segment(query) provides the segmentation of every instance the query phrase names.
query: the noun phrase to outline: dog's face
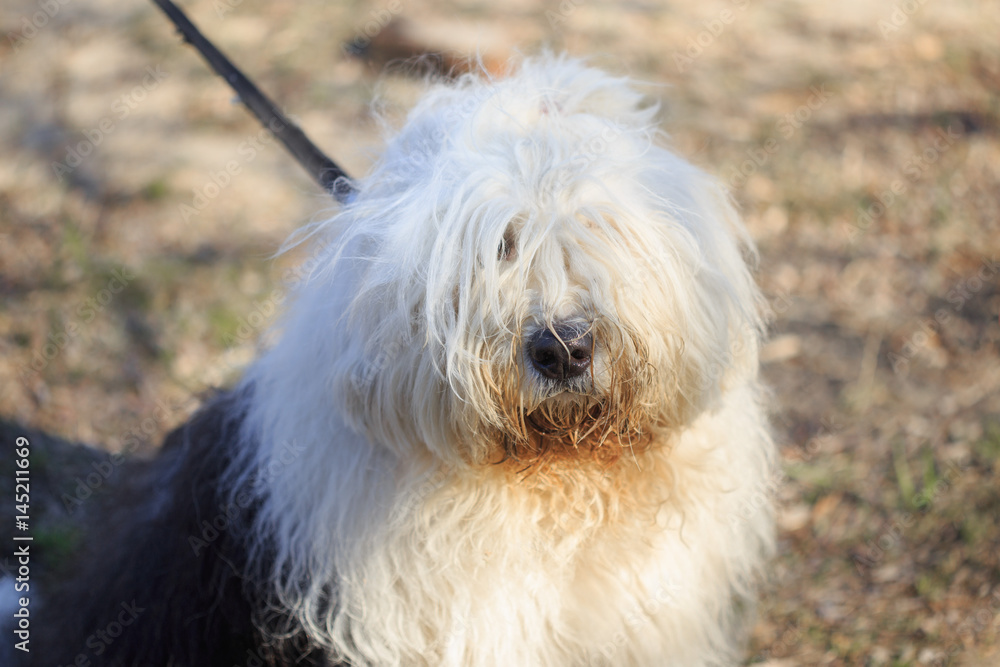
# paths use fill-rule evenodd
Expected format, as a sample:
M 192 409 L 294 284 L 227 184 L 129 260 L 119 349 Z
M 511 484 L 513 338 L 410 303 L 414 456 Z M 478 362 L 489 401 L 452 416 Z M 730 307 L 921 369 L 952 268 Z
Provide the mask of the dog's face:
M 570 63 L 554 80 L 552 67 L 539 71 L 551 80 L 532 81 L 531 72 L 496 82 L 465 81 L 461 86 L 433 91 L 415 111 L 341 220 L 340 252 L 330 272 L 330 289 L 349 294 L 340 336 L 352 353 L 335 362 L 334 385 L 348 419 L 377 442 L 424 446 L 442 458 L 478 463 L 506 460 L 531 463 L 545 457 L 611 457 L 646 444 L 654 432 L 679 428 L 708 407 L 725 382 L 755 366 L 758 326 L 755 292 L 736 237 L 741 227 L 722 193 L 704 174 L 655 144 L 650 111 L 639 108 L 636 94 L 620 81 Z

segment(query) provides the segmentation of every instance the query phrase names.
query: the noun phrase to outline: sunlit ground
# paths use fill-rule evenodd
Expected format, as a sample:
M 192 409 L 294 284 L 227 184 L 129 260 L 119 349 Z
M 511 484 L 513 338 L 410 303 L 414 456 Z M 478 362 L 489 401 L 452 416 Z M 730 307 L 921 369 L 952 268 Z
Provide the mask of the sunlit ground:
M 764 598 L 749 657 L 773 665 L 992 665 L 1000 662 L 1000 491 L 996 479 L 1000 446 L 1000 5 L 987 2 L 826 3 L 729 1 L 672 3 L 469 3 L 201 0 L 183 3 L 194 20 L 353 174 L 362 174 L 380 144 L 372 100 L 391 122 L 418 93 L 419 83 L 346 57 L 342 45 L 401 15 L 420 40 L 444 48 L 501 58 L 549 45 L 644 81 L 677 150 L 729 183 L 762 252 L 759 277 L 774 310 L 773 339 L 765 352 L 764 373 L 774 388 L 774 419 L 784 455 L 780 550 Z M 199 393 L 237 378 L 280 304 L 281 276 L 296 258 L 270 259 L 287 235 L 333 205 L 240 106 L 151 4 L 88 0 L 42 3 L 19 1 L 0 6 L 0 11 L 0 250 L 0 416 L 111 450 L 147 451 L 189 414 Z M 51 562 L 68 537 L 55 522 L 47 535 Z

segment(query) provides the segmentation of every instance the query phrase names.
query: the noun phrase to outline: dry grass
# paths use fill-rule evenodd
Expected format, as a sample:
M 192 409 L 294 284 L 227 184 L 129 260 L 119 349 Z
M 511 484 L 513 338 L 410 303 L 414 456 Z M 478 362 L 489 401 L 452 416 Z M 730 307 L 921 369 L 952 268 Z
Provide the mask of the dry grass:
M 834 3 L 723 1 L 660 7 L 655 3 L 428 3 L 423 0 L 351 3 L 201 0 L 185 3 L 195 21 L 298 118 L 318 142 L 355 174 L 370 161 L 378 132 L 368 104 L 378 93 L 390 118 L 414 96 L 418 86 L 402 76 L 382 75 L 343 55 L 341 45 L 397 7 L 423 38 L 458 51 L 476 47 L 500 56 L 546 44 L 651 82 L 649 94 L 664 100 L 664 122 L 680 151 L 730 183 L 762 250 L 760 278 L 776 312 L 764 371 L 775 389 L 775 416 L 784 456 L 780 552 L 753 641 L 754 661 L 778 665 L 988 665 L 1000 663 L 1000 491 L 997 486 L 1000 430 L 1000 261 L 1000 8 L 989 2 Z M 23 30 L 42 5 L 22 0 L 0 8 L 0 209 L 0 415 L 71 438 L 127 449 L 148 449 L 191 411 L 190 396 L 237 377 L 279 301 L 274 292 L 292 259 L 268 259 L 284 237 L 329 205 L 325 198 L 246 114 L 151 6 L 99 0 L 69 0 L 35 32 Z M 59 179 L 53 164 L 87 143 L 93 150 Z M 196 191 L 207 197 L 201 210 L 185 219 L 183 205 L 197 205 Z

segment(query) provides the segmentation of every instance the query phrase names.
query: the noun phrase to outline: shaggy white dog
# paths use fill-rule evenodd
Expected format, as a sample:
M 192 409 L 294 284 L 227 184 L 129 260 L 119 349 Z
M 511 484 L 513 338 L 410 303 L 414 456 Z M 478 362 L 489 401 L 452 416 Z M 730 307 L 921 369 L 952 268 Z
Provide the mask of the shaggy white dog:
M 73 581 L 47 598 L 35 625 L 43 634 L 36 663 L 176 667 L 349 664 L 355 667 L 542 667 L 731 665 L 738 661 L 756 579 L 774 542 L 769 489 L 774 456 L 757 379 L 761 300 L 746 265 L 751 245 L 724 192 L 712 179 L 660 146 L 654 115 L 628 83 L 567 59 L 542 57 L 495 81 L 472 76 L 431 89 L 343 210 L 307 235 L 319 245 L 280 327 L 279 338 L 233 391 L 220 395 L 170 436 L 155 461 L 136 463 L 106 514 L 96 519 Z
M 627 82 L 565 58 L 542 57 L 497 81 L 471 76 L 429 90 L 347 206 L 313 235 L 326 248 L 298 288 L 276 345 L 253 366 L 243 384 L 247 399 L 233 489 L 252 487 L 261 496 L 251 561 L 273 586 L 271 605 L 290 612 L 297 626 L 332 659 L 356 665 L 538 666 L 734 664 L 755 578 L 773 544 L 773 511 L 753 502 L 770 480 L 774 455 L 757 378 L 761 300 L 745 262 L 753 250 L 726 194 L 714 180 L 661 146 L 654 111 Z

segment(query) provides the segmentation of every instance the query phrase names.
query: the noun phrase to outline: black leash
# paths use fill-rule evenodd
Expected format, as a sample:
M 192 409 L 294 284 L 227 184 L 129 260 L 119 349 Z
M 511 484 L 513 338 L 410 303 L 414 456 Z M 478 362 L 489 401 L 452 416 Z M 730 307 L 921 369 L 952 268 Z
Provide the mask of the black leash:
M 249 80 L 227 57 L 212 44 L 171 0 L 153 0 L 179 30 L 185 40 L 194 46 L 217 74 L 221 76 L 231 86 L 245 106 L 252 112 L 262 125 L 274 133 L 294 157 L 318 183 L 340 203 L 346 203 L 351 199 L 356 189 L 353 183 L 343 170 L 320 150 L 295 123 L 288 119 L 276 105 Z

